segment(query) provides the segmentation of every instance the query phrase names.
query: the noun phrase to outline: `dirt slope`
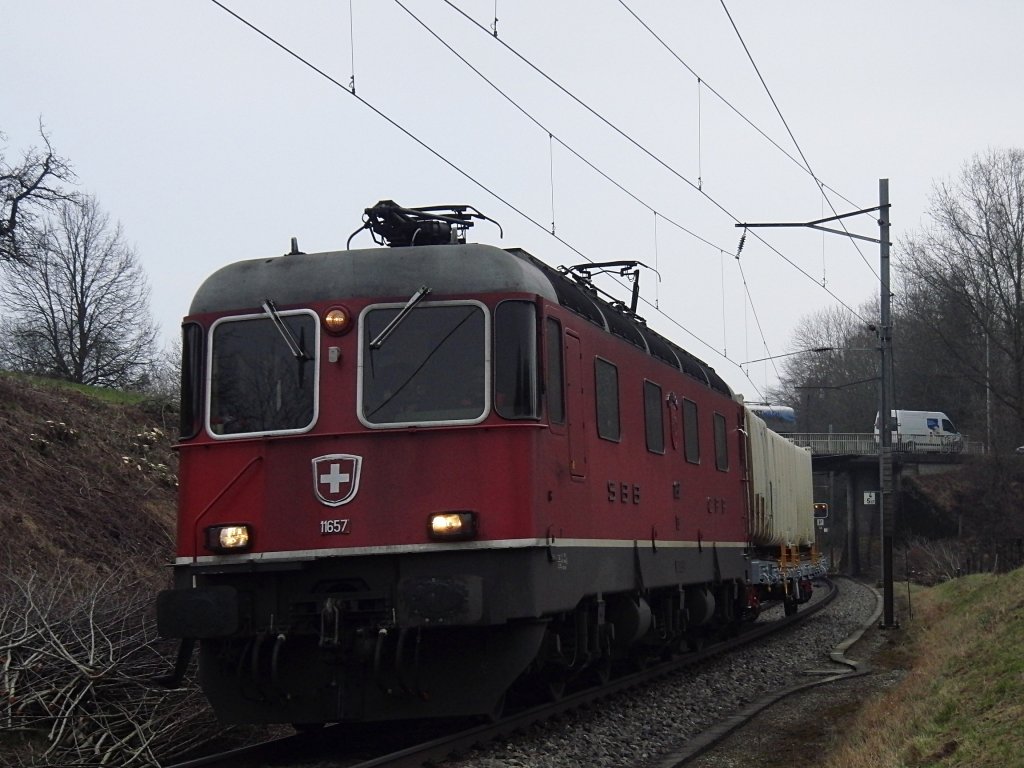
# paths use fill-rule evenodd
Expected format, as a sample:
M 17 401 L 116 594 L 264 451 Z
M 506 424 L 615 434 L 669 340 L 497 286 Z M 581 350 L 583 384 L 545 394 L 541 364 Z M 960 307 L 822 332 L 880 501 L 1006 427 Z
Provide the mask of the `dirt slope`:
M 173 551 L 177 458 L 170 448 L 177 418 L 156 403 L 120 404 L 52 382 L 32 380 L 3 372 L 0 376 L 0 569 L 24 573 L 34 570 L 44 573 L 57 564 L 104 573 L 127 559 L 141 572 L 159 578 Z

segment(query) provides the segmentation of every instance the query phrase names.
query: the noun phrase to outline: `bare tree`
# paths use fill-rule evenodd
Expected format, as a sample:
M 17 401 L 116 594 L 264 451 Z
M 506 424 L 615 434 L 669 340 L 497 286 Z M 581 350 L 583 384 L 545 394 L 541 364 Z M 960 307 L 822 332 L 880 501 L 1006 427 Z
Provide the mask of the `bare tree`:
M 902 259 L 908 292 L 915 297 L 912 314 L 919 319 L 922 338 L 931 336 L 946 368 L 955 360 L 958 374 L 972 382 L 975 392 L 988 387 L 997 406 L 1005 410 L 1013 427 L 1005 438 L 1007 446 L 1024 443 L 1024 150 L 1013 149 L 989 152 L 966 163 L 956 181 L 940 183 L 934 188 L 931 206 L 932 227 L 904 244 Z M 988 346 L 988 354 L 980 354 Z
M 844 309 L 833 307 L 814 312 L 801 318 L 793 334 L 792 346 L 809 351 L 787 358 L 783 365 L 780 398 L 798 411 L 798 431 L 821 432 L 828 430 L 858 432 L 870 431 L 873 423 L 877 400 L 877 355 L 869 354 L 878 346 L 874 334 L 853 315 Z M 874 314 L 874 308 L 870 306 L 860 314 Z
M 906 544 L 907 554 L 906 559 L 915 581 L 929 585 L 956 578 L 963 573 L 964 544 L 956 540 L 932 540 L 920 537 L 916 537 Z
M 146 390 L 153 396 L 172 402 L 177 403 L 180 398 L 181 386 L 181 370 L 182 342 L 180 338 L 175 338 L 154 358 Z
M 31 239 L 40 210 L 54 210 L 60 203 L 73 199 L 74 195 L 63 189 L 61 183 L 74 182 L 75 175 L 68 161 L 55 153 L 45 129 L 39 124 L 43 147 L 30 147 L 16 165 L 8 164 L 5 153 L 6 136 L 0 131 L 0 261 L 20 260 L 27 256 L 21 244 L 24 239 Z
M 0 326 L 0 363 L 11 369 L 53 376 L 80 383 L 125 388 L 144 386 L 151 367 L 156 330 L 149 311 L 149 289 L 146 276 L 133 249 L 126 243 L 120 223 L 112 226 L 108 215 L 101 210 L 94 197 L 60 201 L 55 216 L 31 243 L 32 257 L 6 263 L 7 288 L 1 299 L 9 312 Z

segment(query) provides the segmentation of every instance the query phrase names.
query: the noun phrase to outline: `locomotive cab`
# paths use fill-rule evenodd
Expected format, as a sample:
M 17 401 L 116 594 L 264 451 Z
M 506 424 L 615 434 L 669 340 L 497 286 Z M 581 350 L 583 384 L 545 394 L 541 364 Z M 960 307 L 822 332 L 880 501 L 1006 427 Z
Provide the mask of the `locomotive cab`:
M 181 481 L 176 588 L 158 596 L 160 634 L 200 641 L 200 681 L 223 720 L 313 722 L 486 713 L 537 653 L 543 634 L 537 567 L 534 487 L 523 482 L 536 455 L 542 411 L 539 377 L 538 298 L 556 298 L 537 272 L 495 247 L 458 244 L 306 254 L 229 265 L 201 286 L 183 326 Z M 466 677 L 454 687 L 444 660 L 454 644 L 461 649 Z M 248 670 L 255 698 L 234 691 L 239 667 Z M 525 575 L 516 594 L 506 595 L 507 571 Z M 489 550 L 492 540 L 512 542 L 501 558 Z

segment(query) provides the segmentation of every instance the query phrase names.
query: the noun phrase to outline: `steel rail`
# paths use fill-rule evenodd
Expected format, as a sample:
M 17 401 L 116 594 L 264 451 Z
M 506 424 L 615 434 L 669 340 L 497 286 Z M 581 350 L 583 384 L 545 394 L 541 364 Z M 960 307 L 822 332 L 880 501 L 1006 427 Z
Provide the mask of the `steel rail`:
M 352 768 L 415 768 L 430 762 L 437 762 L 491 741 L 521 732 L 528 727 L 643 685 L 682 669 L 694 666 L 757 641 L 767 636 L 794 627 L 827 606 L 839 594 L 836 585 L 828 579 L 829 593 L 792 615 L 743 627 L 739 634 L 696 651 L 689 652 L 613 678 L 606 683 L 567 694 L 557 700 L 510 713 L 497 721 L 454 731 L 362 761 L 352 756 L 359 724 L 331 726 L 320 731 L 293 735 L 169 765 L 163 768 L 216 768 L 221 765 L 242 768 L 265 766 L 268 761 L 288 760 L 288 765 L 297 768 L 307 762 L 321 766 L 328 760 Z M 328 754 L 331 748 L 337 748 L 342 741 L 349 756 Z M 367 752 L 373 748 L 364 735 L 357 745 Z

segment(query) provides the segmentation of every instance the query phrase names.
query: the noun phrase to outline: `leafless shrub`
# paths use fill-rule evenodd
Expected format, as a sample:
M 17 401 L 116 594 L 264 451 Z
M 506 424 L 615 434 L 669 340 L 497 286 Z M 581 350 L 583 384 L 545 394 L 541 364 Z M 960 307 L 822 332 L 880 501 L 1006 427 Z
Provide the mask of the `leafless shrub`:
M 173 647 L 158 640 L 150 608 L 152 591 L 132 578 L 127 569 L 103 578 L 84 578 L 67 570 L 21 577 L 8 568 L 0 579 L 0 730 L 23 736 L 13 760 L 20 766 L 137 766 L 158 764 L 161 759 L 191 751 L 216 735 L 219 727 L 194 684 L 174 691 L 161 688 L 152 680 L 169 672 Z
M 907 556 L 908 578 L 923 584 L 931 585 L 963 575 L 964 554 L 963 545 L 955 540 L 934 540 L 922 538 L 916 538 L 907 544 Z

